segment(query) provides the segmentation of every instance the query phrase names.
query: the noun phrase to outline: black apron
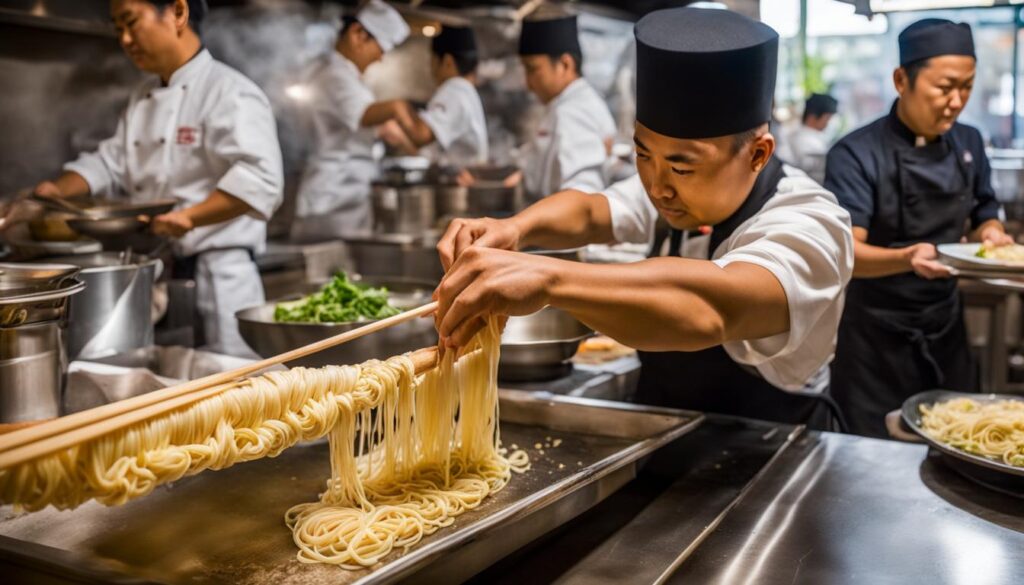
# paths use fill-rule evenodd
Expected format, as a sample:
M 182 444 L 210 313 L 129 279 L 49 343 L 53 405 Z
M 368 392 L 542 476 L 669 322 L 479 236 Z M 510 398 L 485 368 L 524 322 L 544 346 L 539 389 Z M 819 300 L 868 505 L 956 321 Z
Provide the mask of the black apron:
M 962 308 L 955 279 L 927 280 L 910 273 L 874 279 L 854 279 L 848 286 L 846 304 L 840 326 L 831 383 L 833 395 L 847 417 L 852 433 L 888 438 L 883 416 L 901 406 L 904 400 L 916 393 L 935 388 L 969 391 L 975 388 L 976 377 L 970 358 Z M 868 244 L 899 249 L 919 242 L 950 243 L 959 241 L 973 205 L 975 173 L 965 162 L 952 133 L 924 147 L 898 149 L 882 163 L 875 213 L 870 226 Z M 892 140 L 902 140 L 893 130 Z
M 730 358 L 721 345 L 703 350 L 691 352 L 638 352 L 642 366 L 635 401 L 639 403 L 723 414 L 795 424 L 805 422 L 823 427 L 827 412 L 817 399 L 780 390 L 763 379 L 754 368 L 738 364 Z M 738 226 L 759 212 L 776 192 L 778 183 L 785 176 L 781 163 L 774 156 L 759 176 L 748 198 L 730 218 L 715 227 L 711 235 L 708 252 L 710 258 L 716 248 L 733 233 Z M 678 231 L 673 230 L 669 255 L 680 256 L 681 238 Z M 660 248 L 655 248 L 650 255 L 658 255 Z

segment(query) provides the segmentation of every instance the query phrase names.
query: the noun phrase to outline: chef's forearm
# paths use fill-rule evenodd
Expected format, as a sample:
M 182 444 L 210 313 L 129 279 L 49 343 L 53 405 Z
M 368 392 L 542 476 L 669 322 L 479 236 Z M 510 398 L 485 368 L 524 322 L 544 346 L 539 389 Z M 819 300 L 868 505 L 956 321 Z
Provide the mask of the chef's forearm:
M 203 202 L 182 210 L 192 221 L 194 227 L 200 227 L 225 222 L 250 212 L 253 208 L 240 199 L 220 190 L 215 190 Z
M 854 244 L 855 260 L 853 278 L 878 278 L 912 271 L 911 259 L 912 253 L 912 248 L 886 248 L 872 245 L 855 239 Z
M 574 190 L 567 190 L 546 197 L 532 205 L 509 220 L 515 224 L 520 234 L 520 247 L 533 246 L 550 249 L 560 249 L 576 247 L 594 243 L 607 243 L 613 241 L 611 214 L 607 199 L 604 195 L 589 194 Z
M 768 270 L 755 265 L 738 262 L 722 268 L 709 261 L 675 258 L 656 258 L 636 263 L 613 265 L 597 265 L 571 262 L 559 267 L 559 273 L 549 291 L 549 304 L 569 312 L 595 329 L 637 349 L 655 351 L 694 351 L 718 345 L 728 340 L 761 338 L 785 332 L 790 325 L 787 299 L 781 285 Z
M 401 128 L 412 143 L 417 147 L 422 147 L 435 141 L 435 136 L 431 128 L 419 116 L 411 111 L 409 116 L 400 116 L 396 118 Z
M 60 197 L 75 197 L 89 195 L 91 191 L 90 187 L 86 180 L 79 174 L 73 171 L 64 171 L 58 178 L 53 181 L 60 191 Z
M 371 104 L 364 112 L 360 122 L 361 126 L 366 127 L 373 127 L 384 123 L 392 119 L 401 118 L 407 115 L 409 106 L 404 100 L 388 100 Z

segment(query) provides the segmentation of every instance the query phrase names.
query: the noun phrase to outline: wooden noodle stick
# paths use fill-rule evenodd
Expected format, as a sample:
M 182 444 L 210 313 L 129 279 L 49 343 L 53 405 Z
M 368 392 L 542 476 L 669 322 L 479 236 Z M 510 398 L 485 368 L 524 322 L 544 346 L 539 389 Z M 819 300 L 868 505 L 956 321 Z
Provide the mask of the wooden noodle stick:
M 401 323 L 430 314 L 437 308 L 437 301 L 428 304 L 296 349 L 225 372 L 215 374 L 52 420 L 0 435 L 0 456 L 12 450 L 61 433 L 65 433 L 159 403 L 222 385 L 250 375 L 272 366 L 302 358 Z

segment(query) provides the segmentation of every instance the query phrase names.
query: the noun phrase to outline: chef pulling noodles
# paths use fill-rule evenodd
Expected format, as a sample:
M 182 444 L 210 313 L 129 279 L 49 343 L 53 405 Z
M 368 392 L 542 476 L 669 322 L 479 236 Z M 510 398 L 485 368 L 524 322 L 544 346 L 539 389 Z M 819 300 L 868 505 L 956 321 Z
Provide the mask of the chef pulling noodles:
M 730 11 L 675 7 L 651 13 L 637 23 L 637 117 L 635 135 L 638 175 L 593 194 L 571 189 L 548 196 L 510 219 L 455 219 L 438 246 L 446 274 L 439 288 L 438 331 L 445 346 L 464 346 L 490 315 L 523 315 L 549 305 L 563 309 L 595 329 L 641 351 L 642 366 L 637 402 L 789 422 L 827 424 L 828 402 L 822 399 L 842 306 L 842 293 L 854 266 L 849 215 L 830 194 L 800 171 L 784 165 L 774 157 L 775 141 L 768 129 L 777 68 L 778 36 L 770 27 Z M 675 230 L 668 249 L 645 261 L 614 265 L 593 265 L 521 253 L 520 247 L 564 248 L 613 241 L 651 244 L 659 217 Z M 714 226 L 701 256 L 684 259 L 679 233 L 705 225 Z
M 204 0 L 112 0 L 110 8 L 118 39 L 130 59 L 141 70 L 154 75 L 134 90 L 113 136 L 103 141 L 95 152 L 85 153 L 65 166 L 59 178 L 36 185 L 35 194 L 46 197 L 103 196 L 130 196 L 135 202 L 172 197 L 179 202 L 173 211 L 151 218 L 152 233 L 175 238 L 176 271 L 193 272 L 197 285 L 197 303 L 209 350 L 243 356 L 253 354 L 240 337 L 234 315 L 237 310 L 264 302 L 264 293 L 253 255 L 264 250 L 267 222 L 282 200 L 283 171 L 274 115 L 267 97 L 254 83 L 235 70 L 214 59 L 202 45 L 197 30 L 206 9 Z

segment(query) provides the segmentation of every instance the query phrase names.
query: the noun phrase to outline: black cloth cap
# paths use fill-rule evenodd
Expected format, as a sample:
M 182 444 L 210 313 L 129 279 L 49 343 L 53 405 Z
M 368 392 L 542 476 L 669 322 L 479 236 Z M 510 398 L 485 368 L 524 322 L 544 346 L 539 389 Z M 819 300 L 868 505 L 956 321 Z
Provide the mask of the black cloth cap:
M 945 55 L 961 55 L 976 58 L 971 28 L 967 23 L 954 23 L 946 19 L 928 18 L 917 21 L 910 25 L 899 34 L 900 67 L 924 59 Z
M 830 95 L 825 94 L 813 93 L 805 102 L 804 115 L 836 114 L 838 106 L 838 101 Z
M 560 55 L 566 53 L 580 53 L 580 48 L 576 15 L 561 18 L 544 20 L 523 20 L 518 53 L 522 55 Z
M 468 27 L 461 27 L 444 25 L 439 34 L 432 39 L 432 52 L 437 55 L 476 53 L 477 49 L 475 38 L 472 29 Z
M 676 138 L 690 139 L 709 138 L 735 134 L 755 128 L 770 121 L 777 70 L 779 36 L 771 27 L 729 10 L 691 8 L 661 9 L 646 15 L 634 26 L 637 45 L 637 121 L 657 133 Z

